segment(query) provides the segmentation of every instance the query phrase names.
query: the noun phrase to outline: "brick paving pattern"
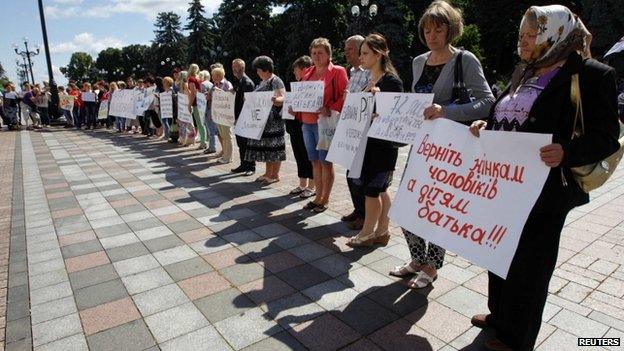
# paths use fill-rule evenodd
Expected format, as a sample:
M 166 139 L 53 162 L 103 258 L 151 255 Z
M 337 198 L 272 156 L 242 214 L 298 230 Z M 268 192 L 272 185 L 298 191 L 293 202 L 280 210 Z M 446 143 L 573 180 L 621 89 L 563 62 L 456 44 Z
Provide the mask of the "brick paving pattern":
M 5 350 L 408 350 L 479 350 L 488 333 L 470 326 L 471 315 L 486 311 L 487 275 L 484 270 L 450 253 L 432 288 L 411 292 L 403 281 L 389 276 L 387 271 L 409 259 L 409 253 L 399 228 L 392 228 L 393 237 L 387 247 L 354 251 L 344 244 L 353 233 L 338 219 L 352 210 L 342 168 L 338 169 L 330 209 L 321 215 L 301 210 L 305 201 L 287 194 L 297 183 L 293 157 L 283 164 L 281 182 L 262 188 L 251 178 L 228 173 L 236 164 L 220 165 L 200 152 L 137 136 L 112 134 L 106 131 L 81 132 L 53 129 L 46 132 L 0 133 L 0 188 L 0 322 Z M 624 337 L 624 178 L 620 169 L 609 183 L 592 194 L 593 202 L 570 213 L 561 241 L 561 247 L 538 341 L 538 350 L 577 350 L 577 337 Z M 402 170 L 408 151 L 403 148 L 397 168 Z M 395 190 L 402 172 L 396 172 Z

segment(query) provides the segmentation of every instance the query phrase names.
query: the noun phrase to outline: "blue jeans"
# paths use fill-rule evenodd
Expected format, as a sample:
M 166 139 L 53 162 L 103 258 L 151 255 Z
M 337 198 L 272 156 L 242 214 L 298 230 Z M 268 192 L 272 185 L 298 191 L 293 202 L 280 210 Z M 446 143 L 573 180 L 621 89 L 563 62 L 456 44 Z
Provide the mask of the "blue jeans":
M 82 112 L 80 108 L 76 106 L 74 106 L 72 111 L 74 122 L 74 126 L 77 128 L 81 128 L 82 124 L 82 117 L 81 112 Z
M 172 118 L 162 118 L 162 120 L 164 131 L 164 135 L 168 140 L 170 136 L 170 130 L 171 126 Z
M 207 108 L 207 110 L 205 116 L 205 120 L 204 120 L 206 128 L 206 133 L 208 137 L 208 149 L 211 150 L 216 150 L 216 145 L 217 127 L 216 123 L 213 121 L 209 112 Z
M 319 139 L 318 124 L 308 124 L 302 123 L 302 129 L 304 142 L 309 160 L 311 161 L 321 161 L 324 163 L 328 163 L 325 161 L 328 151 L 326 150 L 317 150 L 317 146 Z
M 71 126 L 74 124 L 73 119 L 71 113 L 71 111 L 67 110 L 63 110 L 63 114 L 66 120 L 66 124 L 69 126 Z
M 87 127 L 96 127 L 97 125 L 97 113 L 96 108 L 97 106 L 95 102 L 85 102 L 84 105 L 84 109 L 86 117 L 86 123 Z
M 119 132 L 125 131 L 126 118 L 120 117 L 116 117 L 116 125 Z

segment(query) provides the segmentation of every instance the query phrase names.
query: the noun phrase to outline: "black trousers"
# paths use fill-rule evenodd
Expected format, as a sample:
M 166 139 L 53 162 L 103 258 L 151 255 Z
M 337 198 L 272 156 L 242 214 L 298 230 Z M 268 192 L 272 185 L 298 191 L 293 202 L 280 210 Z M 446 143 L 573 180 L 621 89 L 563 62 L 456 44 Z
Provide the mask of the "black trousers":
M 363 187 L 358 185 L 354 183 L 353 179 L 348 177 L 349 174 L 347 170 L 347 181 L 348 187 L 354 207 L 354 211 L 361 219 L 365 219 L 365 192 Z
M 241 162 L 240 167 L 246 171 L 255 171 L 256 166 L 254 161 L 251 161 L 245 160 L 245 153 L 247 149 L 247 144 L 248 140 L 247 138 L 236 135 L 236 140 L 239 150 L 239 154 Z
M 302 124 L 299 120 L 285 120 L 285 124 L 286 130 L 290 136 L 291 145 L 296 162 L 298 174 L 299 178 L 313 179 L 313 174 L 312 165 L 308 158 L 308 156 L 303 137 Z
M 517 250 L 511 264 L 506 281 L 489 272 L 489 281 L 488 304 L 491 314 L 488 318 L 488 323 L 496 330 L 497 338 L 508 346 L 515 350 L 533 350 L 541 324 L 543 311 L 547 297 L 549 283 L 556 265 L 560 236 L 567 213 L 536 213 L 532 212 L 529 216 L 520 238 Z

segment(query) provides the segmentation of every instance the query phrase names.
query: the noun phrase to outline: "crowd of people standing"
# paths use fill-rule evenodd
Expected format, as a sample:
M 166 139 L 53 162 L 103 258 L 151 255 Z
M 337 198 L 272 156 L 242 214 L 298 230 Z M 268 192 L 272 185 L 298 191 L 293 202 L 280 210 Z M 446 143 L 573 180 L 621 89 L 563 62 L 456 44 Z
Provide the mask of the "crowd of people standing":
M 511 84 L 495 98 L 486 80 L 481 64 L 475 55 L 451 44 L 463 31 L 462 14 L 446 1 L 434 1 L 421 17 L 417 35 L 430 50 L 414 59 L 411 93 L 434 93 L 433 104 L 424 110 L 425 120 L 444 118 L 468 125 L 475 136 L 483 129 L 505 132 L 552 133 L 554 141 L 540 150 L 540 159 L 552 169 L 523 230 L 518 248 L 506 280 L 489 273 L 489 314 L 473 316 L 472 323 L 477 327 L 494 329 L 497 336 L 484 344 L 490 350 L 533 350 L 539 330 L 549 282 L 555 267 L 560 235 L 567 214 L 573 207 L 586 203 L 588 197 L 573 180 L 569 168 L 598 161 L 617 150 L 618 131 L 615 77 L 613 69 L 586 57 L 590 35 L 579 18 L 563 6 L 530 7 L 521 20 L 518 47 L 521 61 L 511 79 Z M 84 83 L 80 89 L 72 82 L 60 93 L 75 96 L 73 109 L 66 111 L 67 128 L 88 129 L 104 126 L 120 133 L 140 133 L 187 147 L 193 146 L 207 154 L 213 154 L 222 165 L 233 162 L 233 141 L 231 127 L 215 123 L 210 108 L 214 91 L 235 93 L 235 119 L 240 117 L 246 92 L 273 92 L 272 107 L 260 140 L 236 136 L 240 162 L 231 172 L 248 176 L 254 175 L 260 162 L 265 164 L 264 172 L 254 180 L 266 187 L 280 181 L 280 165 L 287 158 L 285 133 L 289 133 L 299 184 L 289 193 L 311 199 L 303 206 L 304 210 L 320 213 L 328 209 L 335 180 L 334 165 L 326 160 L 328 147 L 319 145 L 319 121 L 340 113 L 347 93 L 403 92 L 403 81 L 393 66 L 387 40 L 381 34 L 371 34 L 365 37 L 357 35 L 346 39 L 344 49 L 348 69 L 332 62 L 332 44 L 325 38 L 313 39 L 308 52 L 291 64 L 296 81 L 322 81 L 324 86 L 323 107 L 314 113 L 283 109 L 287 85 L 276 73 L 273 59 L 267 56 L 255 57 L 250 70 L 261 81 L 257 86 L 247 74 L 247 64 L 241 59 L 233 60 L 230 68 L 216 62 L 205 71 L 193 63 L 185 70 L 174 69 L 171 77 L 148 78 L 136 81 Z M 350 228 L 359 232 L 346 242 L 354 248 L 387 244 L 390 238 L 388 213 L 391 203 L 388 189 L 392 181 L 401 144 L 368 137 L 360 178 L 346 178 L 354 209 L 342 219 Z M 445 250 L 414 233 L 403 230 L 412 259 L 388 273 L 394 276 L 407 277 L 408 288 L 421 289 L 432 285 L 444 262 Z M 107 116 L 98 121 L 98 104 L 109 99 L 117 89 L 148 90 L 155 97 L 143 114 L 134 119 Z M 37 128 L 48 123 L 45 107 L 48 91 L 27 85 L 19 103 L 27 106 L 29 127 Z M 585 124 L 589 126 L 581 137 L 573 137 L 575 112 L 569 97 L 571 76 L 580 73 L 581 91 L 602 92 L 582 95 Z M 191 121 L 182 121 L 175 111 L 172 117 L 161 117 L 158 95 L 164 92 L 187 95 Z M 4 92 L 4 115 L 12 126 L 16 122 L 17 98 L 10 84 Z M 459 66 L 464 73 L 461 78 L 467 99 L 459 92 L 455 73 Z M 204 94 L 208 105 L 202 117 L 197 104 L 197 96 Z M 84 92 L 95 93 L 95 101 L 83 101 Z M 226 78 L 226 69 L 230 69 L 235 78 L 231 83 Z

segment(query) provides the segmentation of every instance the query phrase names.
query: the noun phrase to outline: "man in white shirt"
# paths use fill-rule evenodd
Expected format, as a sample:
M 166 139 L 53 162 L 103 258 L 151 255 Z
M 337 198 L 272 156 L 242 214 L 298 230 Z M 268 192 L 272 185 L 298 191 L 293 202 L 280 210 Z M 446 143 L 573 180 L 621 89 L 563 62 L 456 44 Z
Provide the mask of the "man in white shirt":
M 367 86 L 371 77 L 370 71 L 362 68 L 359 57 L 360 47 L 365 38 L 359 34 L 346 39 L 344 50 L 346 60 L 350 67 L 349 72 L 349 82 L 347 88 L 347 92 L 362 92 Z M 348 222 L 347 226 L 353 230 L 360 230 L 363 226 L 365 214 L 365 196 L 362 188 L 353 183 L 352 179 L 347 176 L 347 181 L 351 197 L 354 207 L 354 211 L 350 214 L 341 218 L 342 221 Z

